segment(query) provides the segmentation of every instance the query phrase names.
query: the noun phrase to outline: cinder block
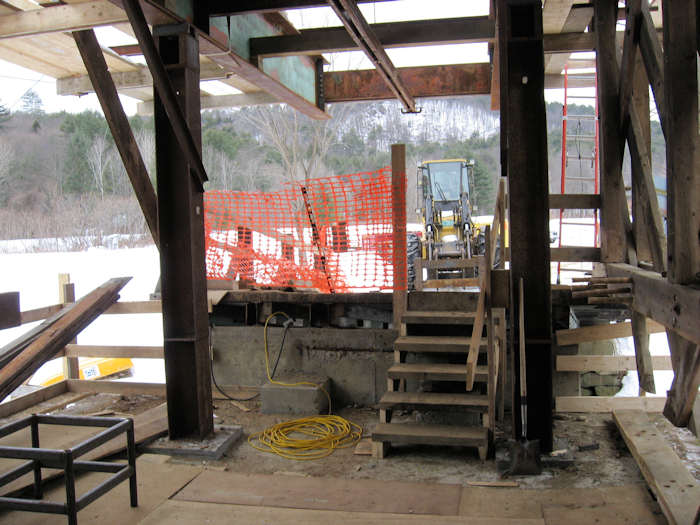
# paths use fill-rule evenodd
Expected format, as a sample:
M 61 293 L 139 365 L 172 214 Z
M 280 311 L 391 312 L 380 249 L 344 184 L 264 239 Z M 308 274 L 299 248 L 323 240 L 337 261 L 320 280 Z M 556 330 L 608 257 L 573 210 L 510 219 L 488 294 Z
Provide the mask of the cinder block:
M 270 383 L 263 385 L 260 392 L 262 414 L 315 415 L 328 413 L 328 398 L 323 390 L 330 395 L 331 381 L 327 378 L 295 378 L 293 379 L 280 379 L 279 382 L 292 383 L 303 381 L 313 383 L 317 386 L 304 385 L 294 386 L 286 386 Z

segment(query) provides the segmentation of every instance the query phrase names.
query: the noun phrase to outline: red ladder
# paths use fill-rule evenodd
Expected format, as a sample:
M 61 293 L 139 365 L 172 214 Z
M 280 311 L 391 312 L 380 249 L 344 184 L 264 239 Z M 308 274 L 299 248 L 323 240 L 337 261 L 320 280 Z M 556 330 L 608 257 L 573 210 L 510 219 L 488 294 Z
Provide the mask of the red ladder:
M 592 74 L 595 82 L 596 96 L 581 96 L 569 94 L 568 79 L 569 81 L 568 65 L 564 70 L 564 101 L 562 111 L 562 141 L 561 174 L 561 194 L 567 193 L 566 188 L 567 181 L 580 181 L 582 186 L 589 181 L 593 182 L 595 195 L 599 193 L 599 111 L 597 93 L 597 73 Z M 568 115 L 569 99 L 592 99 L 594 103 L 594 115 Z M 583 160 L 593 161 L 593 176 L 585 176 L 580 172 L 579 176 L 567 176 L 566 172 L 570 160 L 579 160 L 579 169 Z M 562 247 L 563 225 L 567 224 L 585 226 L 589 226 L 587 222 L 566 221 L 564 217 L 564 209 L 559 209 L 559 224 L 558 247 Z M 594 209 L 594 246 L 599 246 L 599 227 L 598 210 Z M 594 133 L 583 133 L 583 125 L 585 121 L 593 121 Z M 590 155 L 583 154 L 581 144 L 592 146 Z M 568 145 L 571 140 L 576 145 L 576 153 L 572 155 L 569 151 Z M 560 261 L 557 265 L 557 283 L 560 283 L 562 269 Z M 577 123 L 575 129 L 570 130 L 568 124 L 569 120 Z M 581 271 L 581 270 L 564 268 L 565 271 Z M 579 74 L 575 78 L 584 79 Z

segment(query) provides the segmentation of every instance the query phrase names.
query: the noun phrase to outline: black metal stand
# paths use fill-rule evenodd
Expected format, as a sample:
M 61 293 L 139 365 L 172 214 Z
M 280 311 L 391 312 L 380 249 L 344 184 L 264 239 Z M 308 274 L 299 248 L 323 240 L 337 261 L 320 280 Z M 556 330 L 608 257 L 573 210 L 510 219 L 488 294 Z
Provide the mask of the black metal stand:
M 23 459 L 28 461 L 1 475 L 0 482 L 1 487 L 30 472 L 34 473 L 33 492 L 33 499 L 6 497 L 0 497 L 0 509 L 17 510 L 67 515 L 69 525 L 77 525 L 77 512 L 128 478 L 130 483 L 130 502 L 132 507 L 138 506 L 136 477 L 134 428 L 132 419 L 77 416 L 45 415 L 34 414 L 0 427 L 0 439 L 30 426 L 32 448 L 20 447 L 0 446 L 0 458 Z M 39 424 L 73 426 L 106 427 L 104 430 L 71 448 L 64 450 L 39 448 Z M 127 464 L 99 461 L 81 461 L 77 458 L 122 434 L 127 433 Z M 65 475 L 66 503 L 43 501 L 41 468 L 62 469 Z M 75 472 L 95 472 L 112 473 L 113 475 L 81 496 L 76 498 L 75 485 Z

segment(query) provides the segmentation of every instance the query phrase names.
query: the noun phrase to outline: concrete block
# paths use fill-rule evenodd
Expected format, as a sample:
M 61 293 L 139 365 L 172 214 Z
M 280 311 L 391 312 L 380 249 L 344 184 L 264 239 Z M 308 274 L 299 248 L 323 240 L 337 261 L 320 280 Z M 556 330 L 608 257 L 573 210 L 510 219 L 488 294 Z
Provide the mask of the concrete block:
M 620 388 L 616 386 L 595 386 L 594 389 L 596 396 L 613 396 L 619 392 Z
M 286 386 L 270 383 L 263 385 L 260 391 L 261 403 L 261 412 L 265 414 L 306 415 L 316 415 L 328 413 L 328 399 L 324 391 L 330 395 L 331 389 L 331 383 L 328 378 L 308 377 L 286 377 L 277 380 L 286 383 L 307 382 L 314 383 L 315 386 L 308 385 Z
M 581 375 L 581 386 L 584 387 L 613 386 L 619 389 L 622 385 L 622 375 L 618 374 L 602 374 L 594 372 L 587 372 L 582 374 Z

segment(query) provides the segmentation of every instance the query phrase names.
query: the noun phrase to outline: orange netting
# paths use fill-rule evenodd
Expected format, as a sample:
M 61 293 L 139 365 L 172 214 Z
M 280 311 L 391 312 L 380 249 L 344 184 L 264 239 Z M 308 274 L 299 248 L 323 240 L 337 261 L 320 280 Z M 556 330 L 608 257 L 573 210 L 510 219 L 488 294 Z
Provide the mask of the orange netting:
M 392 254 L 392 215 L 391 168 L 375 171 L 310 180 L 303 183 L 288 184 L 280 191 L 272 193 L 217 191 L 208 191 L 204 194 L 207 278 L 211 280 L 243 280 L 262 286 L 312 288 L 325 292 L 339 292 L 393 289 Z

